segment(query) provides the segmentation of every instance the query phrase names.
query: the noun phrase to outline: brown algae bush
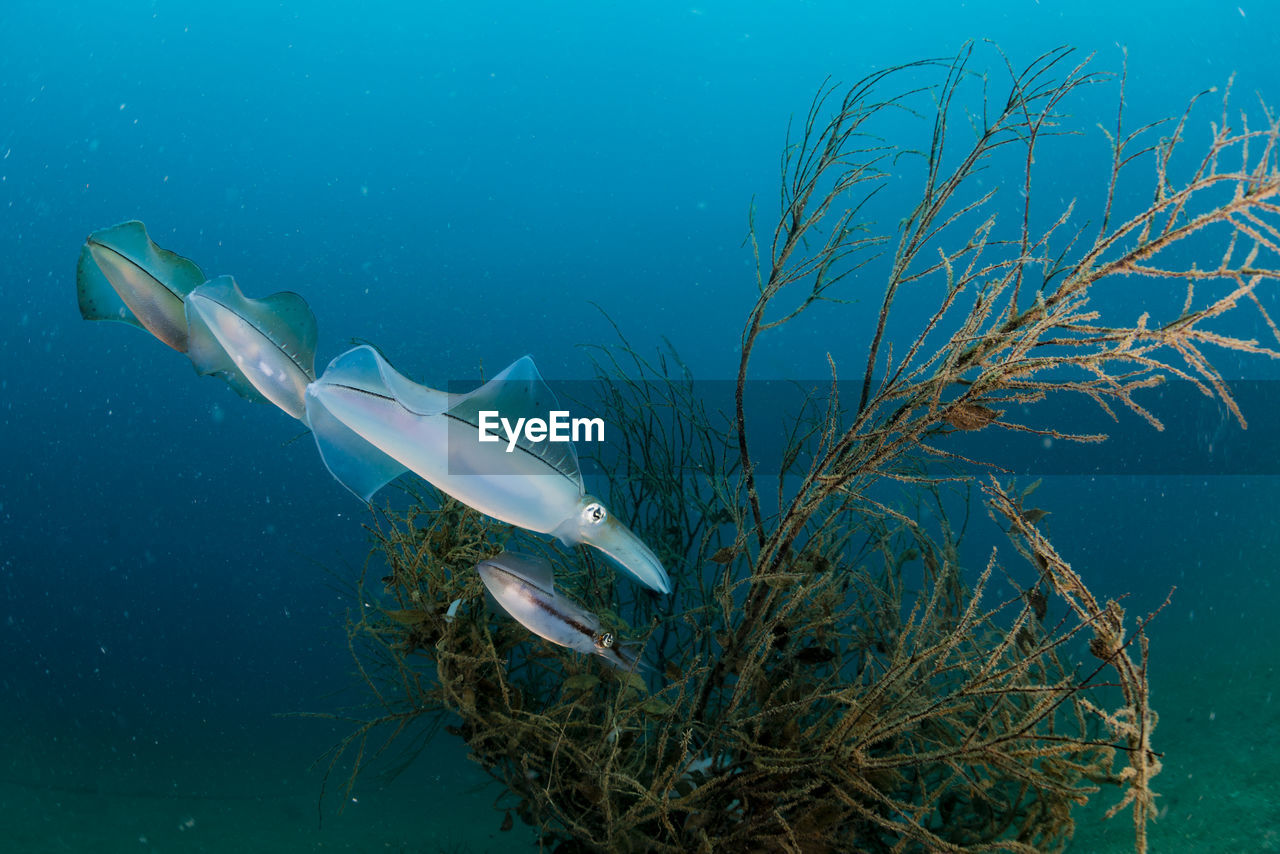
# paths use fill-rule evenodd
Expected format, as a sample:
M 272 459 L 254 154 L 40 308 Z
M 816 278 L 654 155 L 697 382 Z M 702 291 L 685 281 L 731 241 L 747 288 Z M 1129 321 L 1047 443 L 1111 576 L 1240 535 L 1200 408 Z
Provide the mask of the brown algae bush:
M 1160 763 L 1148 690 L 1146 621 L 1098 599 L 1044 534 L 1028 488 L 939 466 L 980 462 L 998 475 L 1000 460 L 959 460 L 942 446 L 950 431 L 1033 431 L 1059 440 L 1100 441 L 1065 424 L 1032 424 L 1036 402 L 1055 395 L 1080 395 L 1110 414 L 1126 408 L 1162 429 L 1140 395 L 1169 377 L 1190 382 L 1244 420 L 1212 358 L 1226 349 L 1276 358 L 1276 349 L 1223 331 L 1223 321 L 1278 337 L 1257 290 L 1280 276 L 1276 119 L 1263 107 L 1260 128 L 1221 97 L 1194 99 L 1182 118 L 1131 129 L 1124 124 L 1123 79 L 1097 74 L 1067 48 L 1050 51 L 1019 71 L 994 51 L 995 74 L 974 73 L 970 46 L 953 61 L 917 63 L 874 73 L 850 87 L 824 86 L 784 147 L 779 219 L 768 231 L 751 222 L 759 291 L 743 328 L 734 412 L 710 413 L 674 353 L 647 359 L 623 343 L 598 352 L 612 442 L 623 449 L 607 500 L 673 571 L 675 593 L 661 598 L 621 581 L 583 550 L 570 556 L 435 495 L 374 516 L 372 567 L 386 593 L 381 607 L 355 609 L 348 628 L 352 652 L 377 706 L 330 757 L 349 771 L 348 787 L 369 757 L 395 746 L 407 762 L 440 727 L 465 741 L 473 757 L 507 790 L 499 807 L 540 829 L 545 847 L 558 851 L 1030 852 L 1063 850 L 1073 830 L 1072 809 L 1098 794 L 1132 816 L 1137 850 L 1144 851 Z M 751 356 L 760 338 L 817 309 L 847 312 L 870 347 L 849 396 L 835 382 L 794 413 L 779 476 L 760 472 L 747 413 Z M 511 544 L 549 557 L 561 587 L 621 637 L 644 641 L 646 669 L 631 675 L 540 640 L 486 604 L 473 565 Z M 1068 203 L 1046 213 L 1035 192 L 1045 150 L 1106 138 L 1112 159 L 1097 188 L 1100 206 L 1085 223 Z M 946 496 L 972 485 L 1014 549 L 962 568 Z M 1084 87 L 1110 83 L 1121 106 L 1110 129 L 1076 136 L 1064 111 Z M 869 220 L 882 188 L 911 201 L 887 231 Z M 901 148 L 880 134 L 909 120 L 925 131 L 919 150 Z M 1146 312 L 1098 308 L 1136 286 L 1144 289 Z M 891 340 L 904 321 L 917 331 L 903 342 Z M 830 302 L 858 298 L 857 313 Z

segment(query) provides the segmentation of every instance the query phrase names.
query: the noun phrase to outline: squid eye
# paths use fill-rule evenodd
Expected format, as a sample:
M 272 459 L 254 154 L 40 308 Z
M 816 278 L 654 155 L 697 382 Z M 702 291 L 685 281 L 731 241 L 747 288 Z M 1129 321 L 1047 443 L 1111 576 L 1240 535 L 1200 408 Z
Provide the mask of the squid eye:
M 582 511 L 582 517 L 585 523 L 593 525 L 598 525 L 602 523 L 607 519 L 608 513 L 604 505 L 598 502 L 594 502 L 585 506 Z
M 596 637 L 595 643 L 599 648 L 608 649 L 614 645 L 615 639 L 613 633 L 609 632 L 604 632 Z

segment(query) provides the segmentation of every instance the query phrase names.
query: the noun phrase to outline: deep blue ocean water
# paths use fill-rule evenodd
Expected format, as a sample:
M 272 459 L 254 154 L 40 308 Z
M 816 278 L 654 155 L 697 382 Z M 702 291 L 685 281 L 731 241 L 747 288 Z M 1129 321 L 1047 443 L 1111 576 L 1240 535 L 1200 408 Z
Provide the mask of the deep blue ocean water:
M 331 743 L 334 729 L 277 713 L 331 709 L 352 680 L 340 625 L 349 601 L 339 590 L 363 562 L 365 509 L 328 475 L 300 426 L 270 407 L 247 404 L 138 329 L 81 320 L 75 302 L 75 259 L 88 231 L 141 218 L 159 244 L 196 260 L 208 275 L 232 274 L 252 296 L 288 289 L 304 294 L 320 321 L 319 367 L 355 341 L 373 341 L 404 370 L 428 383 L 493 372 L 527 352 L 552 379 L 589 377 L 587 345 L 613 341 L 602 307 L 640 349 L 671 341 L 698 378 L 731 378 L 744 315 L 754 299 L 754 267 L 745 239 L 752 198 L 771 224 L 785 129 L 827 77 L 848 82 L 885 65 L 954 54 L 966 40 L 994 40 L 1016 66 L 1059 44 L 1073 44 L 1101 70 L 1119 70 L 1127 52 L 1132 123 L 1178 113 L 1191 95 L 1234 78 L 1240 106 L 1280 102 L 1280 8 L 1268 3 L 928 2 L 874 6 L 838 2 L 532 3 L 161 2 L 59 3 L 6 0 L 0 12 L 0 700 L 1 766 L 0 829 L 21 850 L 139 850 L 150 818 L 101 824 L 85 819 L 85 801 L 121 785 L 163 813 L 165 792 L 275 795 L 264 780 L 288 778 L 306 810 L 264 816 L 263 834 L 308 827 L 296 850 L 322 845 L 312 806 L 319 782 L 304 764 Z M 1153 634 L 1155 700 L 1187 755 L 1210 757 L 1227 716 L 1206 698 L 1230 696 L 1259 712 L 1241 730 L 1280 723 L 1272 703 L 1276 464 L 1260 459 L 1257 474 L 1123 476 L 1124 462 L 1103 452 L 1103 477 L 1052 477 L 1042 493 L 1059 545 L 1102 594 L 1130 591 L 1135 612 L 1156 607 L 1172 583 L 1180 589 Z M 827 353 L 855 365 L 866 351 L 855 304 L 819 313 L 761 345 L 754 364 L 760 378 L 824 377 Z M 1114 122 L 1116 88 L 1099 85 L 1070 103 L 1081 137 L 1055 142 L 1042 193 L 1097 206 L 1105 182 L 1106 144 L 1096 125 Z M 1263 805 L 1233 817 L 1187 792 L 1170 802 L 1162 850 L 1204 850 L 1220 825 L 1257 841 L 1277 807 L 1246 767 L 1230 777 Z M 206 822 L 175 835 L 187 814 L 175 806 L 168 850 L 223 850 L 216 841 L 194 842 Z M 410 810 L 379 821 L 379 832 L 426 851 Z M 1276 364 L 1228 359 L 1232 378 L 1275 379 Z M 182 757 L 220 769 L 204 789 L 174 771 Z M 1271 436 L 1277 411 L 1248 412 L 1250 429 Z M 475 822 L 496 821 L 489 792 L 474 799 Z M 467 768 L 454 747 L 440 747 L 440 769 Z M 923 126 L 903 121 L 904 145 L 924 145 Z M 336 826 L 358 837 L 362 813 L 351 808 Z M 884 199 L 886 216 L 905 216 L 910 199 Z M 450 820 L 424 802 L 421 821 L 436 827 Z M 999 73 L 997 53 L 980 47 L 976 63 Z M 1206 769 L 1177 766 L 1177 783 L 1213 773 Z M 75 838 L 60 844 L 55 829 L 65 819 Z M 1210 110 L 1189 133 L 1203 139 Z

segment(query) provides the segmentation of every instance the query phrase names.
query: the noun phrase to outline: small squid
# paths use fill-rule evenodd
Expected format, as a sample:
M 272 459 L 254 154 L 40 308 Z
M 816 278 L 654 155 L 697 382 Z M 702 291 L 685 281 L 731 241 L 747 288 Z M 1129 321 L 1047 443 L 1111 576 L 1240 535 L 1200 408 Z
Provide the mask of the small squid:
M 635 670 L 640 663 L 637 649 L 632 645 L 618 642 L 612 632 L 602 631 L 598 618 L 554 590 L 551 566 L 544 559 L 512 552 L 504 552 L 477 564 L 476 569 L 488 590 L 503 609 L 530 631 L 556 644 L 570 648 L 582 653 L 600 656 L 611 666 L 623 670 Z

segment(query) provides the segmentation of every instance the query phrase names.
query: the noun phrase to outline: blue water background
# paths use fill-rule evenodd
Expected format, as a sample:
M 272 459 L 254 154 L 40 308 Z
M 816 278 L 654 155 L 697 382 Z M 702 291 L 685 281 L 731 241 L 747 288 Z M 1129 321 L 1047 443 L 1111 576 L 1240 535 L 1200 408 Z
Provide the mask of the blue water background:
M 547 377 L 574 379 L 590 374 L 583 345 L 613 340 L 595 302 L 643 349 L 669 338 L 699 378 L 732 377 L 743 316 L 754 298 L 753 258 L 743 242 L 753 197 L 767 225 L 776 209 L 779 155 L 787 124 L 828 76 L 848 82 L 884 65 L 954 53 L 966 39 L 994 39 L 1017 65 L 1063 42 L 1097 54 L 1098 69 L 1119 69 L 1127 47 L 1132 122 L 1178 113 L 1190 96 L 1235 76 L 1240 105 L 1280 101 L 1280 9 L 1269 3 L 969 2 L 866 5 L 840 2 L 530 3 L 49 3 L 9 0 L 0 13 L 0 577 L 0 721 L 34 730 L 112 732 L 121 740 L 292 731 L 270 714 L 325 706 L 325 693 L 350 683 L 339 624 L 349 602 L 333 587 L 357 575 L 364 553 L 363 507 L 328 475 L 300 426 L 272 408 L 247 404 L 138 329 L 80 320 L 74 296 L 74 261 L 88 231 L 128 219 L 144 219 L 158 243 L 195 260 L 208 275 L 233 274 L 250 296 L 291 289 L 305 295 L 320 321 L 320 366 L 356 340 L 373 341 L 410 375 L 436 385 L 532 354 Z M 1269 479 L 1076 479 L 1050 483 L 1054 531 L 1077 565 L 1106 592 L 1133 590 L 1140 609 L 1155 605 L 1171 582 L 1183 585 L 1170 625 L 1185 626 L 1190 611 L 1236 607 L 1232 586 L 1271 571 L 1230 562 L 1243 537 L 1270 542 L 1275 486 Z M 823 376 L 826 352 L 856 366 L 866 346 L 853 321 L 872 309 L 866 301 L 819 314 L 762 343 L 754 364 L 761 377 Z M 1056 146 L 1043 194 L 1096 206 L 1105 180 L 1106 146 L 1095 125 L 1114 122 L 1116 88 L 1102 85 L 1071 102 L 1084 136 Z M 1251 361 L 1234 375 L 1273 379 L 1274 367 Z M 1275 412 L 1249 413 L 1253 428 L 1266 430 Z M 1191 132 L 1203 141 L 1209 114 Z

